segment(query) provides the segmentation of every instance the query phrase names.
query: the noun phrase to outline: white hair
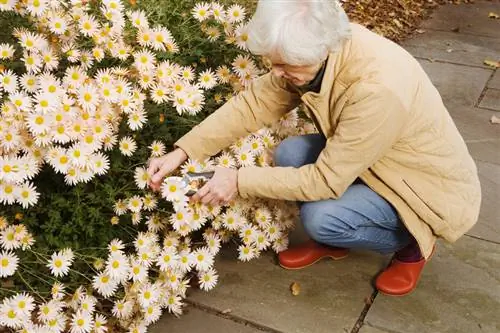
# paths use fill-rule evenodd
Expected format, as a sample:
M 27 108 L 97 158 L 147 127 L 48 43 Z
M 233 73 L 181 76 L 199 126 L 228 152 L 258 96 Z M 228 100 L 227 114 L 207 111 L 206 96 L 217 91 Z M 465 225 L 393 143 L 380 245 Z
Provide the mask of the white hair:
M 280 60 L 290 65 L 298 66 L 317 65 L 327 58 L 328 53 L 337 51 L 341 46 L 342 42 L 350 37 L 350 27 L 347 15 L 337 0 L 259 0 L 256 11 L 247 27 L 248 37 L 247 46 L 252 54 L 267 56 L 278 56 Z

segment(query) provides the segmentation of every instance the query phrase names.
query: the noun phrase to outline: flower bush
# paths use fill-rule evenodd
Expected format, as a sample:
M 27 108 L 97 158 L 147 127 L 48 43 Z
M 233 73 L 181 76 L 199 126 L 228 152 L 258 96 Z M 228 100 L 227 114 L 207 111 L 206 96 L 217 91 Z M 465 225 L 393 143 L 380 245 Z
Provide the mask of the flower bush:
M 151 0 L 126 3 L 120 1 L 0 0 L 0 21 L 5 34 L 0 37 L 0 268 L 0 326 L 20 332 L 143 332 L 166 311 L 177 316 L 181 314 L 188 287 L 195 286 L 208 291 L 219 283 L 214 260 L 223 245 L 231 241 L 238 246 L 238 260 L 248 261 L 268 250 L 278 252 L 288 247 L 287 235 L 295 223 L 297 209 L 293 204 L 268 200 L 245 201 L 238 198 L 223 208 L 189 203 L 184 190 L 174 182 L 166 180 L 159 195 L 147 189 L 146 163 L 149 158 L 164 155 L 178 138 L 267 70 L 260 60 L 253 57 L 246 51 L 248 9 L 237 4 L 195 3 L 188 1 L 165 1 L 159 5 Z M 218 155 L 206 161 L 188 160 L 177 173 L 212 170 L 214 166 L 233 168 L 251 165 L 271 166 L 273 149 L 287 136 L 315 132 L 314 128 L 296 109 L 272 126 L 237 140 Z

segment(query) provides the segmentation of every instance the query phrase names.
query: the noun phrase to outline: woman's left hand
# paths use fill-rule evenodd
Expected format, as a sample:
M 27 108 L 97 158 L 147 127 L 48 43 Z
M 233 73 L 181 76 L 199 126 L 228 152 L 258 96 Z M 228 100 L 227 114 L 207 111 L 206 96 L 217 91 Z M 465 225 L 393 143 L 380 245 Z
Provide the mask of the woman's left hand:
M 214 176 L 190 199 L 196 202 L 200 201 L 204 204 L 209 204 L 213 206 L 226 204 L 234 198 L 238 191 L 237 183 L 238 175 L 238 171 L 234 169 L 229 168 L 217 167 L 215 170 Z

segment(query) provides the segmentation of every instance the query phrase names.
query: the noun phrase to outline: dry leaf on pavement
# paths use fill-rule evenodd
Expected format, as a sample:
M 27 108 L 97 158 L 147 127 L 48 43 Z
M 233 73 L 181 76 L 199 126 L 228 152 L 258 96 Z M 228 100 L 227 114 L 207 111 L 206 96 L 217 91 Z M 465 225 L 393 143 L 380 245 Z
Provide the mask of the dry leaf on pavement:
M 500 62 L 498 61 L 491 60 L 487 59 L 484 60 L 484 64 L 485 64 L 491 67 L 496 68 L 500 67 Z
M 290 288 L 292 295 L 296 296 L 300 294 L 300 286 L 297 282 L 293 282 L 290 286 Z
M 497 117 L 493 115 L 490 120 L 492 124 L 500 124 L 500 118 Z
M 489 18 L 493 18 L 496 19 L 500 18 L 500 15 L 494 12 L 490 12 L 488 16 Z

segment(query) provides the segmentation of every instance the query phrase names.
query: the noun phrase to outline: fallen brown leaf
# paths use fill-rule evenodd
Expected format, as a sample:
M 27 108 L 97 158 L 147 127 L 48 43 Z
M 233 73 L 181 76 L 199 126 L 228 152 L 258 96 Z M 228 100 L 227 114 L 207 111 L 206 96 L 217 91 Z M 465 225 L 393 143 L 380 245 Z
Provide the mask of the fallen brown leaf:
M 290 286 L 290 288 L 292 295 L 296 296 L 300 294 L 300 286 L 297 282 L 293 282 Z
M 226 309 L 222 311 L 222 314 L 227 314 L 232 312 L 232 310 L 230 309 Z
M 488 17 L 490 18 L 499 19 L 500 17 L 500 15 L 494 12 L 489 12 L 489 13 Z
M 500 67 L 500 62 L 498 61 L 491 60 L 487 59 L 484 60 L 484 64 L 485 64 L 491 67 L 496 68 Z
M 492 124 L 500 124 L 500 118 L 493 115 L 490 120 Z

